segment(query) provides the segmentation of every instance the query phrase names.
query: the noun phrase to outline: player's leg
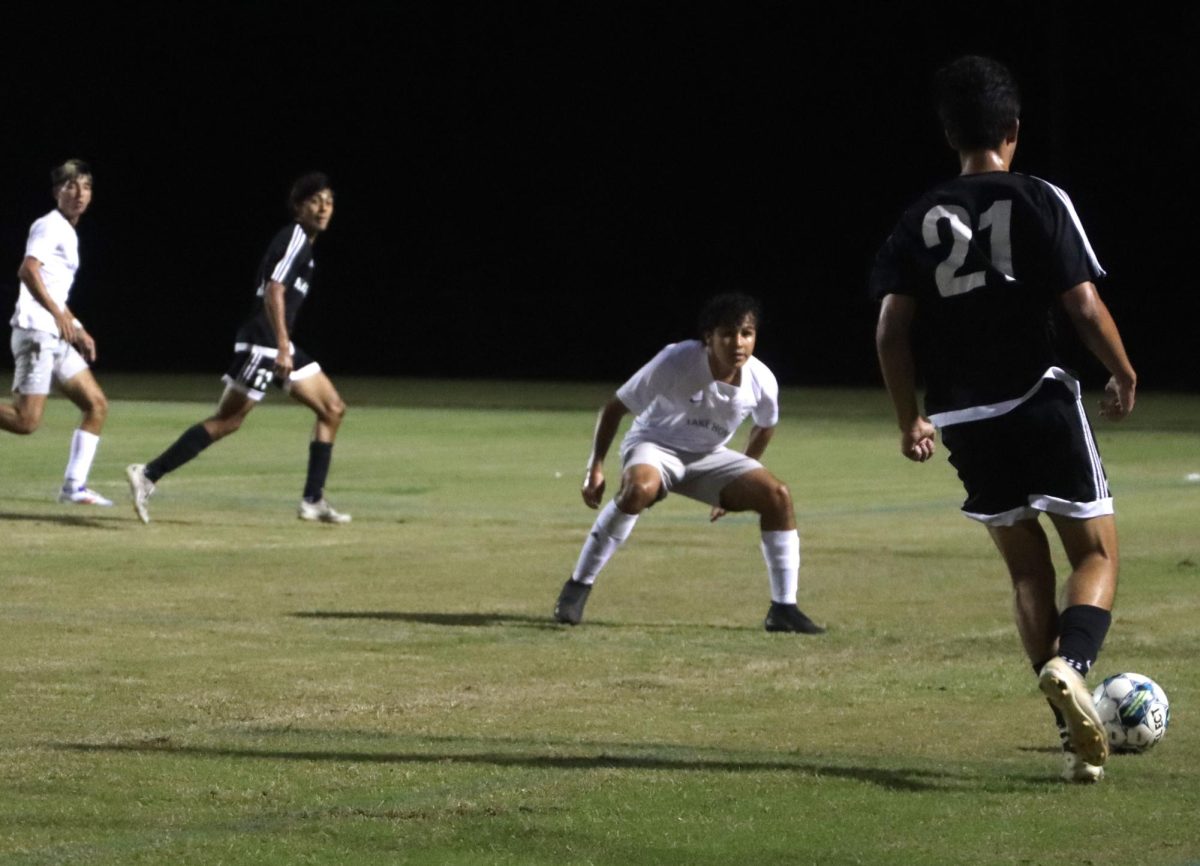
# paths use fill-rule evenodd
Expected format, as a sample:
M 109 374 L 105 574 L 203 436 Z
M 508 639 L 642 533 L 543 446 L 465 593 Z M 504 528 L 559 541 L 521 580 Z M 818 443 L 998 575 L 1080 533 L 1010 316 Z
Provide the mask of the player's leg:
M 261 391 L 257 397 L 229 383 L 226 388 L 213 415 L 203 421 L 190 426 L 165 450 L 147 464 L 131 464 L 126 470 L 136 514 L 143 523 L 149 523 L 148 500 L 154 492 L 156 483 L 164 476 L 189 462 L 217 440 L 236 432 L 261 397 Z
M 188 463 L 213 443 L 237 431 L 258 400 L 231 385 L 226 387 L 213 414 L 204 420 L 190 427 L 170 446 L 158 456 L 145 465 L 144 475 L 155 484 L 165 475 Z
M 47 398 L 47 394 L 30 394 L 16 393 L 11 405 L 0 405 L 0 429 L 19 435 L 28 435 L 37 430 L 41 423 Z
M 740 475 L 722 488 L 719 497 L 720 506 L 730 512 L 754 511 L 760 515 L 761 548 L 768 572 L 772 602 L 764 622 L 765 630 L 814 634 L 824 633 L 825 629 L 815 624 L 797 607 L 798 577 L 801 557 L 792 499 L 788 487 L 764 468 L 758 467 Z
M 581 621 L 585 604 L 598 575 L 620 546 L 628 539 L 641 513 L 665 495 L 662 463 L 670 457 L 655 446 L 640 445 L 627 456 L 627 463 L 622 473 L 620 488 L 615 498 L 602 507 L 583 545 L 575 567 L 562 589 L 554 610 L 554 617 L 557 621 L 573 625 Z
M 1056 653 L 1058 640 L 1058 612 L 1056 604 L 1056 577 L 1047 536 L 1035 517 L 1017 521 L 1010 526 L 988 526 L 989 533 L 1008 569 L 1013 589 L 1013 609 L 1018 632 L 1029 661 L 1038 671 Z
M 59 383 L 62 391 L 83 413 L 79 427 L 73 433 L 62 489 L 59 496 L 59 502 L 112 506 L 110 500 L 87 488 L 87 481 L 99 443 L 101 431 L 107 417 L 108 407 L 107 398 L 91 371 L 80 356 L 77 361 L 84 366 Z M 64 361 L 64 369 L 70 369 Z M 78 355 L 73 348 L 70 353 Z
M 19 435 L 29 435 L 40 427 L 53 376 L 54 358 L 51 344 L 58 339 L 41 332 L 14 327 L 11 336 L 11 345 L 14 362 L 14 372 L 12 390 L 15 396 L 11 405 L 0 405 L 0 429 Z
M 1049 701 L 1063 742 L 1066 758 L 1064 777 L 1071 781 L 1092 782 L 1102 778 L 1107 746 L 1101 723 L 1095 711 L 1077 659 L 1064 657 L 1063 638 L 1067 644 L 1065 652 L 1094 659 L 1098 646 L 1090 649 L 1087 635 L 1092 633 L 1093 622 L 1086 612 L 1080 615 L 1080 605 L 1072 605 L 1059 614 L 1055 600 L 1056 579 L 1047 538 L 1037 519 L 1023 519 L 1010 526 L 989 526 L 989 532 L 1008 568 L 1014 591 L 1014 609 L 1018 630 L 1027 654 L 1039 676 L 1039 686 Z
M 324 500 L 324 489 L 331 463 L 333 445 L 346 411 L 346 406 L 330 379 L 318 368 L 307 374 L 302 366 L 288 383 L 288 390 L 293 398 L 313 411 L 316 416 L 312 437 L 310 441 L 306 478 L 298 513 L 301 519 L 333 523 L 350 522 L 350 515 L 337 512 Z

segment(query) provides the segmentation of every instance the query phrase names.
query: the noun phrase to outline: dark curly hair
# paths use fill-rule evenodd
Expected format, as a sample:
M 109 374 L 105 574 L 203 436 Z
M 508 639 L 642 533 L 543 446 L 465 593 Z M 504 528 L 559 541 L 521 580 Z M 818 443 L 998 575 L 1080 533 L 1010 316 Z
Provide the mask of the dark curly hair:
M 959 150 L 978 150 L 998 147 L 1020 116 L 1020 96 L 1015 77 L 1004 64 L 986 57 L 968 55 L 958 58 L 938 71 L 935 77 L 935 105 L 951 146 Z
M 323 190 L 332 188 L 329 178 L 326 174 L 319 172 L 310 172 L 297 179 L 292 186 L 289 196 L 288 203 L 293 213 L 297 212 L 302 204 L 310 198 Z
M 737 327 L 747 317 L 752 317 L 757 327 L 761 320 L 761 306 L 759 300 L 740 292 L 732 292 L 718 295 L 711 298 L 705 303 L 698 317 L 698 328 L 702 337 L 711 333 L 721 326 Z

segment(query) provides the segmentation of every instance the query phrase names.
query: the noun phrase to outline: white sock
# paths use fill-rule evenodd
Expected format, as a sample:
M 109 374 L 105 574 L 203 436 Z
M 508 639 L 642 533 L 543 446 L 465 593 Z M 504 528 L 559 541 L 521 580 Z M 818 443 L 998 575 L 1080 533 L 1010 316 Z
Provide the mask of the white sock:
M 763 531 L 761 548 L 767 567 L 773 602 L 785 604 L 797 604 L 798 574 L 801 559 L 799 539 L 797 529 L 786 531 Z
M 75 490 L 85 486 L 97 449 L 100 437 L 95 434 L 76 428 L 72 438 L 68 463 L 66 469 L 64 483 L 64 488 Z
M 576 566 L 572 574 L 572 579 L 580 583 L 592 585 L 600 571 L 622 543 L 630 536 L 639 515 L 629 515 L 622 512 L 617 508 L 614 501 L 610 501 L 602 510 L 595 521 L 587 539 L 584 544 Z

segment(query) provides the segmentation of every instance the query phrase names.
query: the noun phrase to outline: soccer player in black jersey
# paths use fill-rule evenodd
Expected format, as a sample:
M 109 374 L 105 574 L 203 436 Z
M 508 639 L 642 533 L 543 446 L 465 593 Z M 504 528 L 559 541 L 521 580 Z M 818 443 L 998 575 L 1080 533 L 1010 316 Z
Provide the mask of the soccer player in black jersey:
M 1052 308 L 1061 307 L 1087 347 L 1111 373 L 1099 414 L 1118 421 L 1133 410 L 1137 378 L 1112 318 L 1093 282 L 1104 275 L 1067 194 L 1047 182 L 1009 171 L 1018 140 L 1020 104 L 1016 83 L 1006 66 L 985 57 L 963 57 L 943 68 L 937 75 L 937 107 L 949 143 L 959 154 L 961 174 L 935 186 L 906 211 L 879 253 L 869 282 L 872 295 L 882 302 L 876 335 L 879 360 L 899 425 L 902 454 L 919 463 L 933 456 L 937 430 L 967 492 L 963 513 L 985 524 L 1011 575 L 1017 631 L 1054 713 L 1064 745 L 1064 779 L 1083 783 L 1100 780 L 1107 755 L 1107 742 L 1084 680 L 1110 625 L 1118 571 L 1118 545 L 1111 497 L 1075 378 L 1058 365 L 1051 334 Z M 1056 578 L 1048 541 L 1038 517 L 1047 515 L 1071 561 L 1060 611 L 1056 605 Z M 917 369 L 924 376 L 926 417 L 919 412 L 915 392 Z
M 296 180 L 289 199 L 295 220 L 277 234 L 271 242 L 259 268 L 255 309 L 237 331 L 234 359 L 224 378 L 226 388 L 213 415 L 185 431 L 174 444 L 148 464 L 133 464 L 126 469 L 136 512 L 144 524 L 149 522 L 147 502 L 160 478 L 192 459 L 217 440 L 236 432 L 272 382 L 279 383 L 295 399 L 315 412 L 316 420 L 309 450 L 308 471 L 298 514 L 301 519 L 331 523 L 349 523 L 350 515 L 335 511 L 324 497 L 324 487 L 330 464 L 333 443 L 345 412 L 345 404 L 319 364 L 289 340 L 296 316 L 314 278 L 313 244 L 330 223 L 334 208 L 334 195 L 326 175 L 313 172 Z

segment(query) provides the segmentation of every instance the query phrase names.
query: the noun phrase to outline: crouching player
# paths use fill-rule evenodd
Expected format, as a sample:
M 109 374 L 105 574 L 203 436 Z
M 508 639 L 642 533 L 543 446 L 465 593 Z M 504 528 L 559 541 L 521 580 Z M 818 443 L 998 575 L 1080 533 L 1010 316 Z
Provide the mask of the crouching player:
M 725 294 L 711 299 L 700 313 L 699 328 L 702 338 L 668 345 L 619 389 L 600 411 L 581 494 L 587 507 L 599 508 L 606 488 L 604 461 L 622 418 L 632 411 L 637 417 L 621 445 L 623 469 L 619 491 L 598 515 L 569 580 L 563 586 L 553 613 L 557 621 L 574 625 L 582 620 L 584 607 L 598 573 L 631 532 L 640 514 L 673 491 L 711 506 L 714 522 L 727 512 L 752 511 L 759 513 L 763 548 L 773 598 L 764 625 L 768 631 L 820 634 L 825 631 L 797 608 L 799 541 L 789 489 L 758 462 L 771 439 L 778 420 L 778 384 L 769 369 L 753 356 L 760 317 L 758 302 L 743 294 Z M 746 416 L 755 419 L 745 455 L 725 448 Z

